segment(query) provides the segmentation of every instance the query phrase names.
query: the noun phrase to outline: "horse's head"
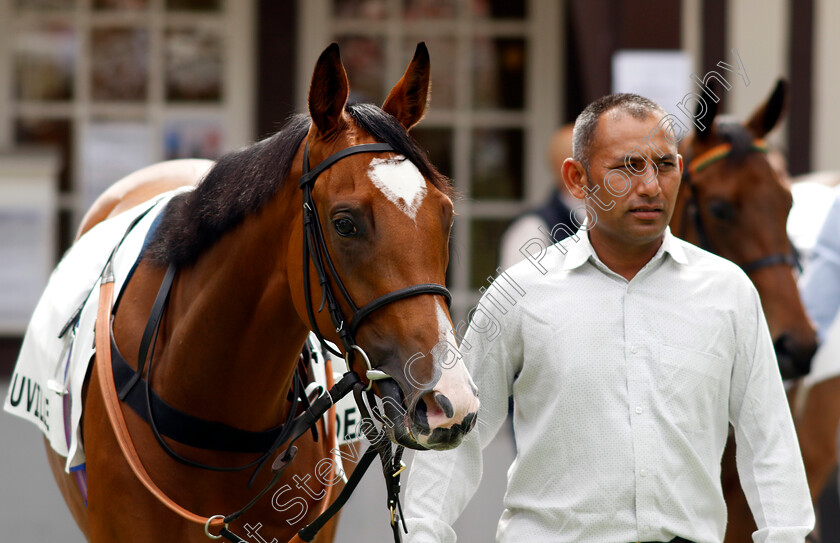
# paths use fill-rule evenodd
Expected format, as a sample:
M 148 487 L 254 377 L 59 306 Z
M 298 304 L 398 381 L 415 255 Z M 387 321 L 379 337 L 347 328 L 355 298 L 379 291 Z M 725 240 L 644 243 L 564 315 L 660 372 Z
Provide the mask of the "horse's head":
M 705 110 L 700 110 L 696 118 L 699 128 L 692 139 L 684 142 L 685 170 L 672 227 L 676 234 L 741 266 L 753 281 L 760 295 L 783 376 L 792 377 L 807 373 L 816 345 L 816 333 L 805 312 L 797 290 L 794 268 L 797 264 L 793 247 L 787 235 L 786 224 L 792 201 L 790 188 L 768 161 L 767 149 L 762 138 L 774 128 L 785 112 L 787 82 L 780 80 L 768 100 L 757 109 L 745 124 L 726 119 L 716 119 L 717 103 L 707 98 Z
M 448 241 L 454 213 L 448 180 L 437 172 L 406 132 L 424 116 L 430 84 L 428 51 L 420 44 L 404 76 L 392 90 L 381 109 L 370 105 L 345 105 L 350 88 L 335 43 L 324 51 L 316 64 L 309 93 L 309 107 L 312 124 L 305 140 L 309 164 L 318 178 L 308 184 L 316 214 L 309 216 L 320 223 L 320 239 L 308 243 L 309 259 L 322 257 L 329 291 L 324 307 L 314 259 L 308 264 L 311 312 L 317 327 L 327 339 L 350 350 L 352 370 L 376 378 L 374 385 L 384 403 L 385 427 L 393 441 L 412 448 L 448 449 L 457 446 L 475 423 L 479 403 L 476 390 L 459 353 L 448 308 L 449 293 L 443 287 L 448 260 Z M 304 322 L 310 323 L 304 291 L 302 269 L 289 269 L 296 309 Z M 301 232 L 295 229 L 288 259 L 300 268 Z M 338 324 L 330 315 L 330 306 L 341 308 Z M 299 177 L 301 165 L 294 165 L 291 180 Z M 354 147 L 377 143 L 377 147 Z M 343 154 L 352 147 L 354 154 Z

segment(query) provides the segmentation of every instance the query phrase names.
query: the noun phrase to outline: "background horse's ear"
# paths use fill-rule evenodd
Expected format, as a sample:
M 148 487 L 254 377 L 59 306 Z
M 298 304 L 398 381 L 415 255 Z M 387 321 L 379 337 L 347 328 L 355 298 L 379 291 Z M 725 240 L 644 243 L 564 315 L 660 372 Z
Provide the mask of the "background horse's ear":
M 695 140 L 700 141 L 705 141 L 711 136 L 715 118 L 718 112 L 719 104 L 706 95 L 703 102 L 698 104 L 697 110 L 695 114 L 695 122 L 704 128 L 697 130 Z M 721 92 L 720 87 L 713 78 L 709 83 L 708 90 L 711 95 L 720 96 Z M 702 110 L 705 106 L 705 111 Z
M 746 126 L 755 138 L 762 138 L 774 128 L 786 111 L 789 85 L 786 80 L 780 78 L 770 96 L 765 103 L 758 107 L 747 122 Z
M 340 58 L 339 49 L 337 43 L 333 43 L 322 52 L 316 64 L 311 81 L 308 100 L 310 115 L 320 135 L 330 134 L 342 126 L 342 114 L 349 92 L 348 79 Z
M 383 111 L 390 114 L 399 120 L 402 125 L 408 130 L 419 122 L 424 116 L 430 91 L 430 61 L 428 51 L 423 41 L 417 44 L 414 56 L 403 76 L 390 92 L 382 107 Z

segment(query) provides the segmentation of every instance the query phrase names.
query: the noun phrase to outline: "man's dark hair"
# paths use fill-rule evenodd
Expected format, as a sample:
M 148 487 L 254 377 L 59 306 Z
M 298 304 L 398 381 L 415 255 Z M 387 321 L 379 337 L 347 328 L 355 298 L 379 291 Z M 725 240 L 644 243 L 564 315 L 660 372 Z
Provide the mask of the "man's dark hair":
M 618 93 L 604 96 L 590 103 L 578 116 L 575 122 L 573 134 L 573 158 L 582 163 L 588 177 L 589 175 L 591 146 L 594 140 L 596 130 L 600 117 L 606 112 L 617 109 L 627 113 L 637 119 L 643 120 L 652 115 L 659 115 L 664 117 L 667 113 L 661 106 L 649 99 L 636 94 L 628 93 Z

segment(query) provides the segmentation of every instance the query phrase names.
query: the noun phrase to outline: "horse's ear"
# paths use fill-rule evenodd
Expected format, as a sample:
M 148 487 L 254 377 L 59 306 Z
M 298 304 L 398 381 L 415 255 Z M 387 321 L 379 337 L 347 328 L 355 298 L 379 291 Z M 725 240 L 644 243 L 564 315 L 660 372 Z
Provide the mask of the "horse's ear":
M 772 93 L 765 103 L 758 107 L 747 122 L 746 126 L 755 138 L 762 138 L 774 128 L 786 111 L 789 85 L 785 79 L 779 79 Z
M 403 76 L 390 92 L 382 107 L 383 111 L 390 114 L 399 120 L 404 127 L 408 130 L 419 122 L 424 116 L 430 91 L 430 63 L 429 54 L 424 42 L 420 42 L 417 46 L 414 56 Z
M 711 136 L 714 120 L 718 111 L 718 103 L 707 96 L 702 103 L 698 103 L 698 107 L 695 116 L 696 123 L 704 128 L 696 130 L 696 141 L 705 141 Z M 716 81 L 712 79 L 709 84 L 708 90 L 712 95 L 719 96 L 721 92 Z
M 311 81 L 308 100 L 310 115 L 320 135 L 330 134 L 340 128 L 342 124 L 342 114 L 349 92 L 348 79 L 340 58 L 338 43 L 333 43 L 322 52 L 316 63 Z

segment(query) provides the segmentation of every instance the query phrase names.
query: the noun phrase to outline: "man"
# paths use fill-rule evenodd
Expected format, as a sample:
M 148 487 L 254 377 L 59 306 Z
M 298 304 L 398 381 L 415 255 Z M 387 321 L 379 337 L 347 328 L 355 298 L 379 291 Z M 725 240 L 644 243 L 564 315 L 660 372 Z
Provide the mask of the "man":
M 833 196 L 834 200 L 826 215 L 813 248 L 810 260 L 807 264 L 805 272 L 799 281 L 801 296 L 809 315 L 815 322 L 821 341 L 825 338 L 840 309 L 840 235 L 840 189 L 835 189 Z
M 460 346 L 483 401 L 477 426 L 460 447 L 451 451 L 418 453 L 410 472 L 406 497 L 408 542 L 456 541 L 451 526 L 477 488 L 481 475 L 481 449 L 491 440 L 506 416 L 508 394 L 513 393 L 517 457 L 509 470 L 504 512 L 496 534 L 499 542 L 629 542 L 638 541 L 719 543 L 725 535 L 726 511 L 720 483 L 720 462 L 730 421 L 735 429 L 740 478 L 759 528 L 753 540 L 766 543 L 802 543 L 815 524 L 802 461 L 765 319 L 754 287 L 737 266 L 673 237 L 667 227 L 673 211 L 683 165 L 674 143 L 655 127 L 665 112 L 653 102 L 634 94 L 607 95 L 588 106 L 575 122 L 574 158 L 564 162 L 563 175 L 571 194 L 589 201 L 592 216 L 576 235 L 509 269 L 484 295 L 481 311 L 495 311 L 498 328 L 475 316 Z M 511 284 L 526 294 L 502 307 Z
M 534 238 L 553 243 L 571 235 L 576 229 L 571 217 L 571 212 L 581 204 L 568 191 L 563 180 L 562 167 L 565 160 L 572 156 L 573 125 L 569 124 L 558 129 L 550 140 L 548 151 L 548 161 L 555 179 L 556 184 L 548 198 L 542 205 L 519 216 L 509 225 L 501 237 L 500 246 L 500 267 L 506 269 L 522 260 L 524 254 L 519 250 Z

